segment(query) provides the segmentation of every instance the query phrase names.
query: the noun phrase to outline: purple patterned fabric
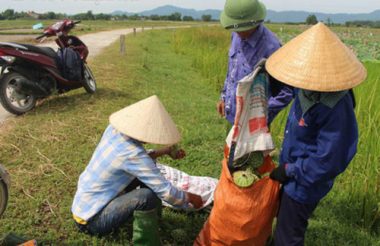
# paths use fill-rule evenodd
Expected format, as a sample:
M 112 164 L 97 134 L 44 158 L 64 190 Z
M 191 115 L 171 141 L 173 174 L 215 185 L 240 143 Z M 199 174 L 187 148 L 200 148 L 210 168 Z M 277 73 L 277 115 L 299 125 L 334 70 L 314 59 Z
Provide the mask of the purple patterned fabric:
M 223 89 L 221 93 L 221 98 L 225 103 L 225 108 L 226 118 L 232 125 L 234 121 L 236 110 L 236 100 L 235 95 L 238 81 L 247 75 L 252 72 L 257 63 L 263 58 L 267 58 L 278 49 L 280 48 L 281 44 L 274 34 L 262 24 L 261 24 L 255 32 L 246 40 L 242 40 L 236 32 L 232 33 L 232 40 L 229 52 L 228 70 Z M 282 97 L 281 101 L 273 100 L 269 100 L 269 111 L 273 108 L 280 109 L 286 106 L 292 99 L 292 95 L 290 90 L 284 93 L 280 93 Z M 270 122 L 277 112 L 273 114 L 270 111 L 269 118 Z

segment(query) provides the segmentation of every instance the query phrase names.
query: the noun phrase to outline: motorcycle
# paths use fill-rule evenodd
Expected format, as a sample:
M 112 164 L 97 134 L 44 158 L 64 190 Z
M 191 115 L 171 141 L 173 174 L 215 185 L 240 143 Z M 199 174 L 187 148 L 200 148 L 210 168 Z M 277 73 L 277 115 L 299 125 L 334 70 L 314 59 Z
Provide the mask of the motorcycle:
M 97 89 L 95 77 L 87 64 L 87 58 L 89 53 L 88 48 L 78 37 L 69 35 L 69 33 L 80 21 L 75 22 L 69 19 L 65 19 L 54 24 L 45 29 L 42 35 L 38 36 L 35 40 L 41 40 L 49 37 L 56 36 L 55 41 L 59 48 L 56 53 L 51 47 L 41 47 L 28 44 L 13 43 L 7 42 L 0 42 L 0 101 L 3 107 L 9 112 L 18 115 L 24 114 L 35 107 L 37 100 L 47 97 L 57 92 L 59 94 L 82 87 L 90 94 L 94 93 Z
M 8 199 L 8 189 L 10 185 L 10 180 L 8 172 L 6 171 L 4 167 L 0 164 L 0 217 L 1 217 L 5 210 L 7 205 Z

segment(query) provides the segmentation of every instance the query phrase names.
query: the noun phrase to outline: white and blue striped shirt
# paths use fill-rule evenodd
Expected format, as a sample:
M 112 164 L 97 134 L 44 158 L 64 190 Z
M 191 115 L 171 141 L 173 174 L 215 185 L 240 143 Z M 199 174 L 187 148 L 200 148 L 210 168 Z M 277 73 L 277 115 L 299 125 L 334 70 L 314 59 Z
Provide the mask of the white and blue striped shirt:
M 145 150 L 141 143 L 119 132 L 109 124 L 88 165 L 85 170 L 80 176 L 77 189 L 72 206 L 72 213 L 77 217 L 86 221 L 90 219 L 100 211 L 132 182 L 136 178 L 138 179 L 156 193 L 159 198 L 178 208 L 187 208 L 188 204 L 185 193 L 175 187 L 161 175 L 160 171 Z

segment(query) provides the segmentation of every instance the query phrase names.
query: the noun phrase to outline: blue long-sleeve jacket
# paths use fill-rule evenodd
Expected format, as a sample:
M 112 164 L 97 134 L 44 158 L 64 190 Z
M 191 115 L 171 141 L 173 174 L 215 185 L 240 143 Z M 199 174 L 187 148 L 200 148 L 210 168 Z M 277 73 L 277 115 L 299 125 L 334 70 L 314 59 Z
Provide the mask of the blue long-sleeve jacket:
M 290 197 L 299 202 L 304 203 L 314 203 L 319 201 L 331 190 L 335 178 L 345 170 L 357 151 L 358 134 L 357 123 L 354 111 L 354 100 L 351 93 L 347 93 L 332 109 L 321 103 L 316 104 L 303 114 L 300 106 L 300 102 L 297 95 L 289 114 L 285 130 L 285 135 L 280 158 L 280 165 L 288 164 L 286 170 L 287 175 L 291 177 L 290 181 L 284 185 L 284 190 Z

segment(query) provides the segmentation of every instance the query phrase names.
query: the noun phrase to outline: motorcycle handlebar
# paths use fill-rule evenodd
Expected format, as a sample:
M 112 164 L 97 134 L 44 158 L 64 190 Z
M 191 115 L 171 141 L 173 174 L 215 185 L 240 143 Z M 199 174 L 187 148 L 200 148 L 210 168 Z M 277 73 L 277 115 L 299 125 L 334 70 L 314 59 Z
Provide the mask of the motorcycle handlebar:
M 38 40 L 46 36 L 48 34 L 44 33 L 43 34 L 35 38 L 37 40 Z
M 38 40 L 47 36 L 49 34 L 46 33 L 44 33 L 39 36 L 34 39 Z M 75 25 L 81 23 L 81 20 L 77 20 L 79 21 L 74 21 L 73 24 Z M 72 25 L 71 28 L 73 27 Z

